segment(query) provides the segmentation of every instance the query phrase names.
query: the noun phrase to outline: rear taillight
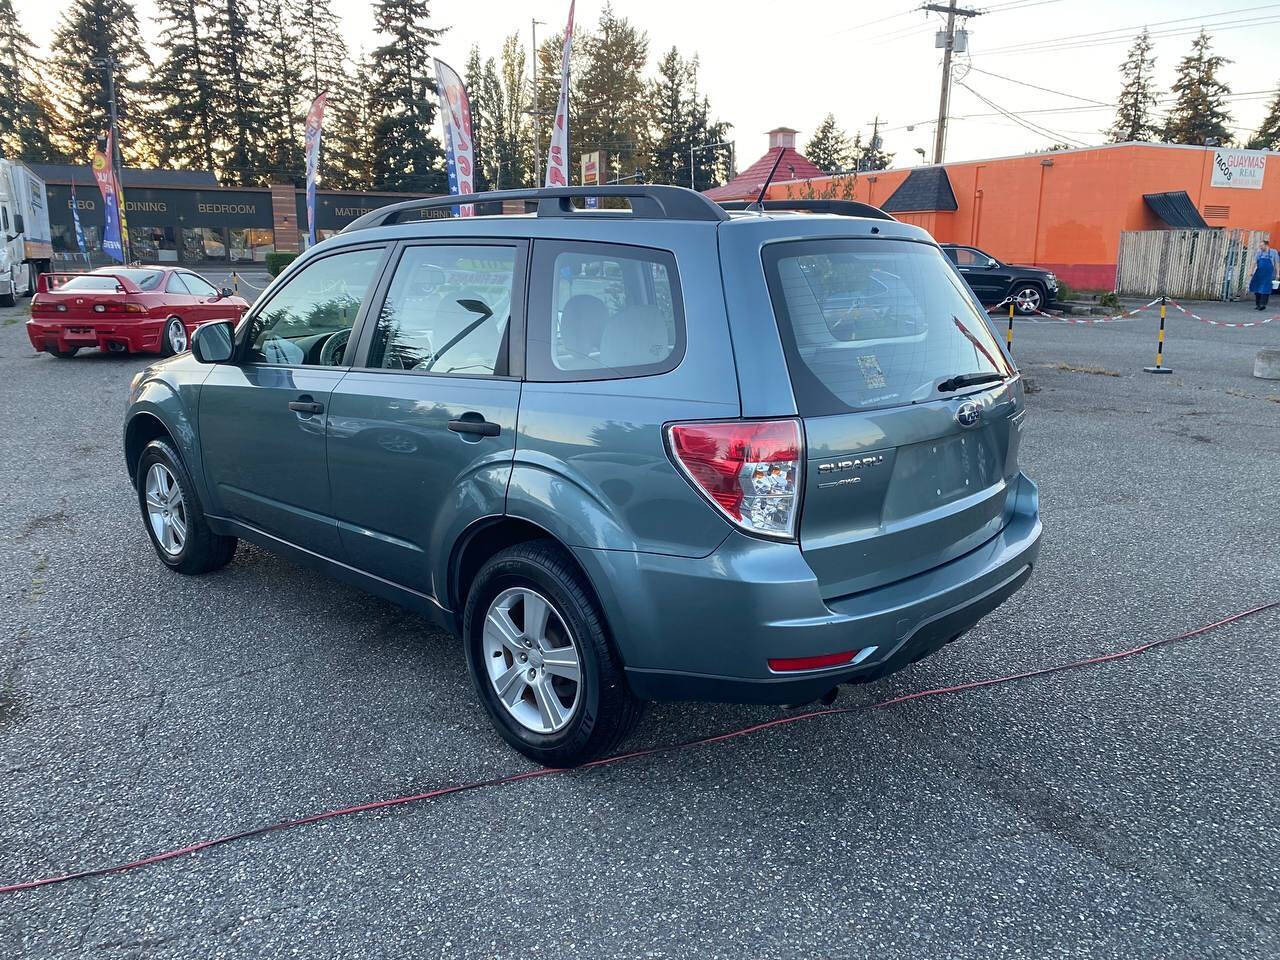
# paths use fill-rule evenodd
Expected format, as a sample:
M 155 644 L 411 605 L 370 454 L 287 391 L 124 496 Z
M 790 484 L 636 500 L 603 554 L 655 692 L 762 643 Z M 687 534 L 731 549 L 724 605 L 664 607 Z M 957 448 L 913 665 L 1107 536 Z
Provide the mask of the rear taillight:
M 148 313 L 146 307 L 140 304 L 128 301 L 114 301 L 104 304 L 97 304 L 94 308 L 95 312 L 140 314 Z
M 675 423 L 667 427 L 668 446 L 675 463 L 720 512 L 747 532 L 788 540 L 795 537 L 803 459 L 803 436 L 797 420 Z

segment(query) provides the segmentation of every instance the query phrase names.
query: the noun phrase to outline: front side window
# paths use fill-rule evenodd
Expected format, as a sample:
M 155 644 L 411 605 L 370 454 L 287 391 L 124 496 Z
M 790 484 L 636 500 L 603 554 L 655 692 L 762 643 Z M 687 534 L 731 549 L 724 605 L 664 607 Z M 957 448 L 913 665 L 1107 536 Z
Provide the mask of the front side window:
M 977 266 L 980 262 L 985 265 L 986 257 L 980 258 L 978 254 L 973 250 L 969 248 L 949 248 L 947 251 L 952 260 L 959 266 L 964 266 L 966 267 Z
M 185 273 L 181 275 L 186 286 L 194 296 L 212 296 L 216 295 L 218 291 L 209 283 L 197 275 L 189 273 Z
M 907 241 L 860 240 L 790 241 L 766 247 L 764 262 L 770 292 L 788 360 L 790 376 L 802 416 L 819 416 L 937 399 L 939 382 L 957 375 L 987 373 L 1009 376 L 1013 373 L 984 316 L 974 306 L 963 285 L 934 246 Z
M 530 300 L 528 367 L 531 380 L 587 380 L 650 375 L 673 369 L 683 356 L 685 340 L 684 317 L 674 257 L 666 251 L 612 244 L 553 242 L 540 241 L 535 245 L 533 281 Z
M 399 261 L 376 324 L 366 366 L 373 368 L 473 375 L 505 375 L 507 371 L 507 334 L 515 289 L 516 248 L 495 245 L 434 245 L 407 247 Z
M 310 263 L 289 279 L 253 318 L 248 329 L 248 362 L 273 364 L 341 366 L 353 323 L 370 288 L 384 253 L 383 248 L 366 248 L 326 256 Z

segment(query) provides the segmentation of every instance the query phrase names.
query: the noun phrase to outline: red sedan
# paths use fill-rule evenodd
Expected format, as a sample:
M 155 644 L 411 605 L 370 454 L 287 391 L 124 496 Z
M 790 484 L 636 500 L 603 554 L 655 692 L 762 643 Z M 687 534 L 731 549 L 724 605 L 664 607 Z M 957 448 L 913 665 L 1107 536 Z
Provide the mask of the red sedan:
M 86 274 L 44 274 L 39 277 L 39 291 L 33 298 L 27 332 L 34 348 L 62 358 L 73 357 L 80 349 L 93 347 L 112 352 L 154 352 L 168 356 L 187 349 L 192 331 L 199 325 L 216 320 L 238 320 L 248 308 L 248 302 L 225 289 L 220 291 L 196 273 L 175 267 L 149 266 L 125 268 L 104 267 Z

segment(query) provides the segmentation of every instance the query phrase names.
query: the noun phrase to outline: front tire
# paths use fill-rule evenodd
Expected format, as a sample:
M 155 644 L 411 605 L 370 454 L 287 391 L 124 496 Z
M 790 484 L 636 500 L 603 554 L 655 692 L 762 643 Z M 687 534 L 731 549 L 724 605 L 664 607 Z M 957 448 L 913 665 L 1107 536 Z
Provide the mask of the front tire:
M 185 326 L 180 318 L 175 316 L 167 318 L 162 336 L 162 351 L 164 356 L 168 357 L 184 351 L 189 347 L 189 337 Z
M 638 724 L 644 704 L 631 693 L 607 632 L 605 621 L 583 577 L 560 546 L 549 539 L 515 545 L 496 554 L 481 568 L 469 590 L 464 608 L 463 633 L 469 673 L 492 722 L 509 745 L 536 762 L 551 767 L 574 767 L 614 751 Z
M 173 448 L 165 440 L 153 440 L 144 449 L 139 461 L 135 481 L 145 529 L 160 560 L 171 569 L 187 575 L 203 574 L 223 567 L 233 558 L 237 544 L 236 538 L 216 534 L 209 528 L 190 476 Z

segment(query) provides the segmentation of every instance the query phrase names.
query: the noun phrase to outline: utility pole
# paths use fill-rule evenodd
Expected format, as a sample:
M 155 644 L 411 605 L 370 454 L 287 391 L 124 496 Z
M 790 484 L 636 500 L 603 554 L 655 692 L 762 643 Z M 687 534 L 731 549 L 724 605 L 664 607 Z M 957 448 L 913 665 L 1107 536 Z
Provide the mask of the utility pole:
M 921 9 L 927 11 L 947 14 L 946 27 L 943 39 L 943 59 L 941 89 L 933 160 L 934 164 L 941 164 L 943 160 L 949 105 L 953 52 L 955 45 L 955 25 L 956 17 L 974 17 L 980 15 L 981 11 L 956 7 L 956 0 L 950 0 L 947 6 L 933 3 L 923 5 Z
M 540 166 L 540 121 L 539 90 L 537 76 L 539 53 L 536 38 L 536 27 L 546 23 L 531 18 L 533 97 L 534 149 L 535 176 L 534 180 L 535 186 L 541 186 L 542 182 Z

